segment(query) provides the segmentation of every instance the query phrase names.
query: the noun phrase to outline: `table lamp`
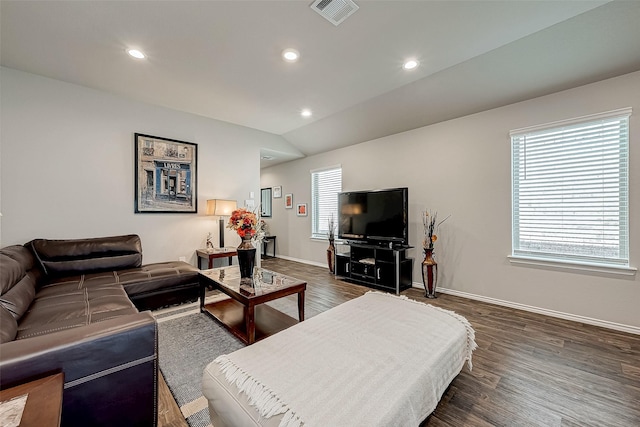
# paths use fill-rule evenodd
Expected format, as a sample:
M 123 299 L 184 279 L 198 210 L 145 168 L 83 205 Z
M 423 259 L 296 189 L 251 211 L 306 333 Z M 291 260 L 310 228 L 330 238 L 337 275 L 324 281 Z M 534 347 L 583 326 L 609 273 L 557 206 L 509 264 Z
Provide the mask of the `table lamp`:
M 232 212 L 237 209 L 237 202 L 234 200 L 212 199 L 207 201 L 207 215 L 219 216 L 219 239 L 220 249 L 224 248 L 224 239 L 225 217 L 231 216 Z

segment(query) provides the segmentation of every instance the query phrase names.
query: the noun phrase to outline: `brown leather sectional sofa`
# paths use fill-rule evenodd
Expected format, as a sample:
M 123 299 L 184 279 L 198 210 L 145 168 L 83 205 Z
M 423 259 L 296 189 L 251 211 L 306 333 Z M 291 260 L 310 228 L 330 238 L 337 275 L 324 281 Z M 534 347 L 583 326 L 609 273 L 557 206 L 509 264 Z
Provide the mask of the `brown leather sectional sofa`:
M 0 250 L 0 385 L 3 389 L 57 372 L 65 374 L 63 401 L 62 424 L 68 426 L 155 426 L 157 422 L 157 392 L 158 354 L 156 321 L 150 313 L 138 311 L 198 297 L 198 276 L 196 268 L 184 262 L 170 262 L 142 265 L 142 249 L 140 239 L 136 234 L 92 239 L 64 240 L 36 239 L 24 245 L 9 246 Z

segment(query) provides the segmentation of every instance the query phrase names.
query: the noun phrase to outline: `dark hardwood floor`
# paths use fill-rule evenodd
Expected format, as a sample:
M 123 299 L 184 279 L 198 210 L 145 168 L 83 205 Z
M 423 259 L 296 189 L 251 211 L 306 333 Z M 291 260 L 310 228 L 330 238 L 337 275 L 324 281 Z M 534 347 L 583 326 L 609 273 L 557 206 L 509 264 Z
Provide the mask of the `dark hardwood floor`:
M 640 426 L 640 336 L 624 333 L 444 294 L 433 300 L 425 299 L 423 290 L 413 288 L 401 293 L 408 297 L 454 311 L 466 317 L 475 328 L 478 347 L 473 356 L 473 369 L 470 373 L 466 365 L 444 394 L 436 410 L 422 425 L 431 427 L 490 426 L 599 426 L 623 427 Z M 369 288 L 336 280 L 326 269 L 276 258 L 268 258 L 261 263 L 263 267 L 308 281 L 305 309 L 308 318 L 367 292 Z M 294 296 L 275 302 L 278 308 L 293 317 L 297 316 L 297 302 Z M 161 422 L 160 426 L 177 426 L 181 424 Z
M 189 427 L 181 411 L 167 386 L 162 374 L 160 373 L 158 383 L 158 427 Z

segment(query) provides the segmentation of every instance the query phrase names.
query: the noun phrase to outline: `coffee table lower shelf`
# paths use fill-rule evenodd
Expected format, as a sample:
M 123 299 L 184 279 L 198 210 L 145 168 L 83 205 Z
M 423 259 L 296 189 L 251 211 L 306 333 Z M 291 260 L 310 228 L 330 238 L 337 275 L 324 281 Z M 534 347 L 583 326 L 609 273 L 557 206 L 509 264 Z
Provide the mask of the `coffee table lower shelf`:
M 245 320 L 245 311 L 247 307 L 231 298 L 204 305 L 202 310 L 218 321 L 224 326 L 235 336 L 246 344 L 250 344 L 249 342 Z M 255 341 L 258 341 L 283 330 L 298 323 L 297 320 L 265 304 L 259 304 L 254 307 Z

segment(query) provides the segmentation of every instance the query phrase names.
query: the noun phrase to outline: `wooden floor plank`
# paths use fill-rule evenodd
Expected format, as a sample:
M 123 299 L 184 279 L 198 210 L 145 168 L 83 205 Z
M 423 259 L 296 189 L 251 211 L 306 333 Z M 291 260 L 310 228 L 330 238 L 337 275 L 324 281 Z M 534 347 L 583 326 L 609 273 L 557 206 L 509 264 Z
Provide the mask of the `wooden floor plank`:
M 467 299 L 442 293 L 435 301 L 424 298 L 424 290 L 413 288 L 401 293 L 410 298 L 454 311 L 466 317 L 474 327 L 479 348 L 473 354 L 473 372 L 465 368 L 445 392 L 436 410 L 422 425 L 426 427 L 493 426 L 554 426 L 563 427 L 586 426 L 640 426 L 640 336 Z M 367 292 L 369 288 L 335 279 L 327 269 L 277 258 L 269 258 L 262 261 L 263 267 L 307 281 L 305 309 L 307 319 Z M 297 319 L 297 299 L 293 296 L 274 301 L 275 307 Z M 158 422 L 160 427 L 186 425 L 172 423 L 183 415 L 179 412 Z M 159 407 L 164 412 L 162 400 Z
M 161 373 L 159 373 L 158 378 L 158 427 L 188 427 L 188 425 L 172 395 Z

